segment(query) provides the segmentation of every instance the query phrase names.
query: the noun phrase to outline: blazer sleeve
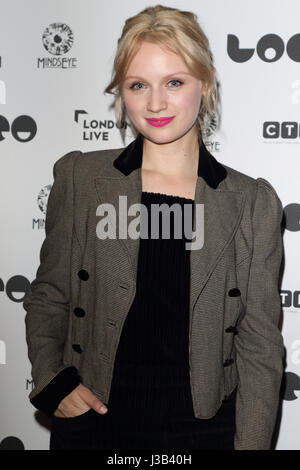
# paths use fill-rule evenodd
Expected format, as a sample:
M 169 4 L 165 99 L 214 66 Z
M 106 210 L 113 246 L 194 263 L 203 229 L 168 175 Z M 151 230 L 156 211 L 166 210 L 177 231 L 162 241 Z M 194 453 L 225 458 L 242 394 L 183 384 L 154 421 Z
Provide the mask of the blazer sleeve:
M 282 204 L 273 187 L 268 181 L 262 178 L 257 178 L 257 188 L 256 199 L 252 219 L 253 249 L 249 275 L 245 315 L 239 326 L 238 333 L 235 337 L 236 356 L 238 375 L 238 383 L 236 407 L 236 430 L 234 442 L 235 450 L 269 450 L 278 410 L 280 389 L 283 372 L 284 345 L 282 336 L 278 326 L 281 309 L 281 302 L 279 290 L 279 274 L 282 257 L 283 247 L 281 228 L 281 222 L 283 213 Z
M 28 356 L 32 366 L 31 373 L 33 380 L 34 388 L 28 396 L 32 405 L 50 415 L 57 409 L 59 402 L 73 390 L 82 381 L 76 368 L 70 364 L 63 364 L 63 354 L 68 328 L 70 297 L 70 264 L 73 229 L 73 171 L 76 159 L 82 152 L 74 151 L 66 154 L 55 162 L 53 169 L 54 181 L 48 199 L 45 226 L 45 237 L 40 252 L 40 264 L 36 273 L 36 277 L 31 284 L 31 291 L 24 296 L 23 306 L 26 311 L 25 319 Z

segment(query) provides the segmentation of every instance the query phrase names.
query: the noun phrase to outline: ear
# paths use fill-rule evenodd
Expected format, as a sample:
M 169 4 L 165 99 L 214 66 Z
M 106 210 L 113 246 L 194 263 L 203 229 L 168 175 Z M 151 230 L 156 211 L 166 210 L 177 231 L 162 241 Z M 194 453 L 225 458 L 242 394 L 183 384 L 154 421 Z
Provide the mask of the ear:
M 207 83 L 201 82 L 202 90 L 202 92 L 201 90 L 203 96 L 205 96 L 207 92 Z M 216 70 L 212 65 L 212 72 L 215 77 Z
M 202 82 L 201 85 L 201 93 L 204 97 L 206 95 L 207 91 L 207 84 Z

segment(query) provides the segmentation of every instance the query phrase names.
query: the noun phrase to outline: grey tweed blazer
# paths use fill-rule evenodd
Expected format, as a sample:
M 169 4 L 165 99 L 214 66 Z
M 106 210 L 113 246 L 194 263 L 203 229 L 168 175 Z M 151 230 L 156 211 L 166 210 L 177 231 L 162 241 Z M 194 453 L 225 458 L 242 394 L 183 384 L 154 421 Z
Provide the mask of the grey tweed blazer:
M 235 450 L 261 450 L 270 448 L 279 402 L 279 394 L 283 371 L 283 338 L 278 326 L 281 308 L 278 280 L 283 248 L 281 230 L 282 204 L 273 186 L 263 178 L 253 178 L 218 162 L 200 141 L 198 175 L 194 202 L 204 204 L 204 246 L 200 249 L 191 251 L 189 356 L 190 382 L 195 418 L 208 419 L 215 415 L 223 403 L 237 387 Z M 40 251 L 40 265 L 23 304 L 25 310 L 26 336 L 34 386 L 29 396 L 30 402 L 37 408 L 51 415 L 61 400 L 81 382 L 104 402 L 108 404 L 115 356 L 123 325 L 135 295 L 139 239 L 101 239 L 96 236 L 96 228 L 99 218 L 96 211 L 99 204 L 110 203 L 115 207 L 118 221 L 119 195 L 127 196 L 127 206 L 141 202 L 141 169 L 144 137 L 140 135 L 125 148 L 85 152 L 73 151 L 56 160 L 53 169 L 54 181 L 48 200 L 46 220 L 46 236 Z

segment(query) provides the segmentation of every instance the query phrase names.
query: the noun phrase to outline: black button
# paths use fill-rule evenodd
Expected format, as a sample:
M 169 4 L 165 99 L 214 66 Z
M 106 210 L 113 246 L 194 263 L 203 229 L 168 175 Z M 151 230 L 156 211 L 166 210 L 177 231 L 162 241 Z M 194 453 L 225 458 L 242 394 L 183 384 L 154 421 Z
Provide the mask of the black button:
M 228 327 L 225 331 L 225 332 L 237 334 L 238 332 L 237 328 L 236 327 L 231 325 L 231 326 Z
M 241 294 L 240 290 L 237 288 L 233 288 L 228 291 L 228 295 L 232 297 L 240 296 Z
M 76 344 L 73 344 L 72 347 L 74 351 L 78 353 L 82 353 L 82 349 L 81 349 L 80 345 Z
M 82 269 L 78 271 L 78 275 L 80 279 L 85 281 L 89 279 L 89 274 L 86 270 Z
M 74 310 L 74 314 L 78 317 L 83 317 L 85 316 L 85 312 L 82 308 L 78 307 L 77 306 Z
M 226 359 L 224 363 L 223 364 L 224 367 L 226 367 L 232 364 L 234 361 L 233 359 Z

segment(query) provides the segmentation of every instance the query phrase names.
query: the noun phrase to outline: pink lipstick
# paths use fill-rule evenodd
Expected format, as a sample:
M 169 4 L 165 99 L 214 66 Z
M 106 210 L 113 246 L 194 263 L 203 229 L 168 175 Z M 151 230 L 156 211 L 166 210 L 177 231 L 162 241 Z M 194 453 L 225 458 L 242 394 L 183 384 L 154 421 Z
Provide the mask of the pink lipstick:
M 171 117 L 152 118 L 147 119 L 146 117 L 147 122 L 153 126 L 158 127 L 164 126 L 173 120 L 175 116 L 173 116 Z

